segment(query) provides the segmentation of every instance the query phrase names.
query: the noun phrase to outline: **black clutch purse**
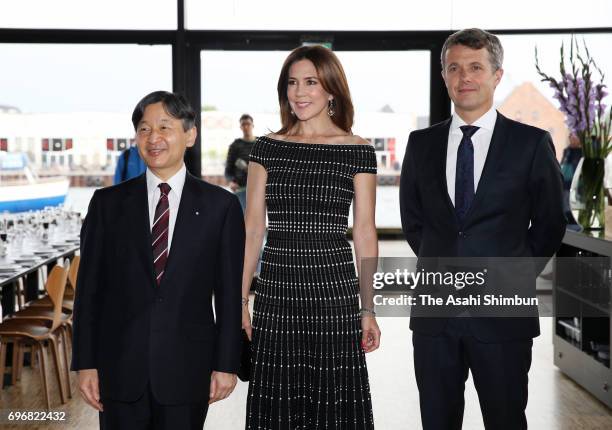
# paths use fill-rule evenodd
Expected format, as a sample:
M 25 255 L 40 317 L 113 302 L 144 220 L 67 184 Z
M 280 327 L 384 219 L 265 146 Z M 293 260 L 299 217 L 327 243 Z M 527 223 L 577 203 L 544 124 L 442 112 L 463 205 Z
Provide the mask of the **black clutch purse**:
M 242 329 L 242 343 L 241 358 L 240 367 L 237 375 L 240 380 L 247 383 L 250 379 L 251 367 L 251 342 L 248 338 L 246 331 Z

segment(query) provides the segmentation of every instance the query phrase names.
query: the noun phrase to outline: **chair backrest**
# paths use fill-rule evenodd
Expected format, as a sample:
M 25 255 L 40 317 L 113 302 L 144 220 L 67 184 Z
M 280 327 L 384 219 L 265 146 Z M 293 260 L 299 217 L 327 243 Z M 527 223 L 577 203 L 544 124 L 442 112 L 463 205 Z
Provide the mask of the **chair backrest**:
M 77 278 L 80 261 L 80 256 L 76 255 L 78 256 L 74 256 L 71 262 L 68 273 L 68 278 L 70 286 L 73 290 L 74 291 L 76 291 Z
M 53 304 L 53 308 L 54 314 L 52 326 L 50 330 L 53 331 L 59 327 L 61 323 L 62 308 L 64 292 L 66 287 L 68 276 L 68 271 L 63 267 L 59 265 L 55 265 L 48 276 L 45 288 Z

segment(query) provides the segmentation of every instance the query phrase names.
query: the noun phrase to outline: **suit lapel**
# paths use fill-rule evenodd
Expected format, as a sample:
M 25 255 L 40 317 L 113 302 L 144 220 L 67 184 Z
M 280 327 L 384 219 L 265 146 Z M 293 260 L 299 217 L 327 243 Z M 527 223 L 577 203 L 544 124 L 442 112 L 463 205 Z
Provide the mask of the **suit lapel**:
M 451 120 L 450 118 L 442 123 L 439 127 L 435 129 L 432 141 L 436 145 L 435 154 L 435 171 L 438 172 L 438 182 L 442 188 L 441 192 L 444 204 L 452 217 L 456 222 L 456 213 L 448 192 L 448 187 L 446 173 L 447 154 L 448 142 Z
M 498 112 L 489 148 L 474 200 L 465 218 L 465 224 L 467 224 L 483 203 L 485 195 L 492 189 L 495 177 L 498 169 L 497 167 L 503 155 L 503 151 L 506 146 L 506 142 L 508 138 L 507 127 L 507 119 Z
M 196 180 L 191 174 L 187 172 L 184 185 L 181 196 L 176 221 L 174 227 L 172 240 L 164 274 L 161 282 L 160 289 L 164 286 L 173 275 L 181 261 L 186 261 L 188 256 L 183 254 L 190 248 L 186 245 L 194 238 L 193 229 L 199 225 L 198 220 L 200 217 L 205 216 L 205 203 L 198 192 Z
M 134 233 L 135 247 L 138 258 L 146 269 L 146 273 L 150 275 L 150 285 L 154 285 L 154 271 L 152 249 L 152 245 L 149 215 L 147 187 L 146 182 L 146 175 L 144 174 L 136 179 L 127 196 L 124 203 L 125 207 L 125 212 L 129 218 L 129 226 L 134 226 Z

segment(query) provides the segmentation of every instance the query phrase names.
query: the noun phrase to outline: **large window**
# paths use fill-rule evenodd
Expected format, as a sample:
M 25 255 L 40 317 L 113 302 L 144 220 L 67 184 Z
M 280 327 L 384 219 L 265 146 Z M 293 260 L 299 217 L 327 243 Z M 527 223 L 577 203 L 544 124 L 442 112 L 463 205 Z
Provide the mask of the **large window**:
M 248 51 L 201 51 L 202 73 L 202 128 L 201 132 L 202 150 L 202 171 L 208 177 L 213 176 L 222 177 L 228 148 L 233 139 L 241 136 L 239 125 L 239 118 L 244 113 L 250 114 L 254 120 L 254 135 L 265 135 L 280 127 L 276 87 L 276 83 L 281 66 L 288 52 L 276 51 Z
M 451 14 L 439 12 L 451 10 L 452 0 L 431 0 L 426 3 L 419 3 L 395 0 L 380 0 L 373 2 L 364 0 L 346 1 L 311 0 L 307 3 L 291 2 L 280 0 L 234 0 L 222 2 L 215 2 L 211 8 L 212 1 L 186 0 L 186 27 L 191 29 L 266 30 L 402 30 L 410 29 L 419 30 L 445 29 L 451 27 Z
M 171 65 L 171 50 L 168 46 L 106 45 L 0 44 L 0 57 L 4 60 L 0 71 L 0 154 L 24 154 L 28 162 L 28 168 L 39 178 L 63 176 L 70 179 L 70 183 L 83 188 L 69 188 L 67 203 L 81 211 L 85 210 L 94 187 L 111 184 L 116 162 L 122 150 L 128 147 L 134 134 L 131 118 L 132 109 L 144 95 L 158 89 L 172 90 Z M 6 180 L 1 186 L 8 186 Z
M 451 9 L 452 17 L 452 28 L 457 29 L 475 27 L 490 29 L 542 29 L 565 28 L 588 28 L 607 27 L 611 26 L 612 3 L 607 0 L 583 0 L 579 2 L 572 0 L 516 0 L 505 2 L 492 2 L 488 0 L 453 0 Z
M 407 35 L 406 42 L 392 35 L 380 42 L 380 49 L 437 48 L 439 32 L 477 26 L 493 30 L 513 30 L 610 27 L 612 4 L 609 0 L 585 0 L 578 4 L 573 0 L 520 0 L 496 4 L 483 0 L 433 0 L 423 3 L 390 0 L 368 1 L 364 0 L 344 1 L 313 0 L 306 5 L 278 0 L 231 0 L 227 1 L 185 0 L 185 38 L 177 37 L 179 57 L 174 59 L 177 89 L 191 88 L 192 52 L 184 47 L 205 46 L 216 50 L 201 51 L 201 139 L 202 173 L 222 184 L 227 147 L 240 133 L 238 118 L 245 112 L 255 117 L 255 135 L 265 134 L 280 128 L 276 83 L 279 71 L 288 51 L 234 51 L 241 44 L 287 49 L 287 40 L 297 40 L 296 31 L 311 40 L 313 31 L 329 31 L 331 43 L 337 37 L 337 47 L 360 50 L 359 41 L 347 39 L 346 30 L 361 31 L 359 37 L 368 37 L 368 31 L 423 31 Z M 69 174 L 73 184 L 96 186 L 110 183 L 117 159 L 134 137 L 129 115 L 137 101 L 145 94 L 156 89 L 172 89 L 173 52 L 170 46 L 83 44 L 0 44 L 0 153 L 25 152 L 35 168 L 46 174 Z M 430 100 L 434 119 L 445 115 L 447 106 L 442 86 L 431 91 L 430 51 L 336 51 L 347 73 L 355 107 L 354 132 L 370 140 L 377 150 L 380 196 L 396 204 L 398 178 L 409 132 L 430 125 Z M 0 15 L 0 29 L 38 29 L 177 30 L 178 0 L 89 1 L 75 0 L 24 0 L 8 3 Z M 551 131 L 559 156 L 567 141 L 567 130 L 551 90 L 535 72 L 533 51 L 537 43 L 543 70 L 556 75 L 560 40 L 569 41 L 569 35 L 531 35 L 501 36 L 506 51 L 505 74 L 496 93 L 496 107 L 510 117 Z M 154 43 L 155 35 L 171 36 L 164 32 L 21 32 L 17 30 L 4 33 L 13 40 L 27 41 L 45 34 L 64 42 L 70 37 L 113 42 L 119 34 L 131 39 L 125 43 Z M 612 72 L 612 58 L 608 54 L 612 33 L 594 33 L 583 36 L 593 56 L 609 78 Z M 399 227 L 399 219 L 379 204 L 378 224 L 383 227 Z M 279 30 L 283 32 L 268 39 L 268 33 L 255 35 L 253 41 L 225 31 Z M 377 49 L 377 40 L 368 40 L 364 49 Z M 198 165 L 188 156 L 188 167 L 198 169 Z M 188 30 L 222 30 L 217 33 Z
M 262 30 L 379 30 L 383 31 L 400 30 L 444 30 L 477 27 L 492 29 L 510 29 L 608 27 L 612 13 L 612 4 L 607 0 L 584 0 L 578 4 L 575 0 L 515 0 L 511 2 L 492 2 L 488 0 L 430 0 L 426 2 L 416 2 L 397 0 L 379 0 L 375 2 L 365 0 L 343 1 L 312 0 L 307 3 L 299 3 L 280 0 L 233 0 L 224 2 L 195 0 L 186 0 L 186 26 L 191 29 Z
M 540 66 L 543 71 L 559 79 L 560 48 L 562 41 L 565 45 L 568 58 L 571 34 L 556 34 L 554 35 L 516 35 L 500 37 L 505 53 L 503 78 L 495 93 L 496 105 L 501 112 L 513 119 L 548 130 L 552 134 L 558 158 L 568 142 L 568 132 L 563 115 L 559 110 L 559 103 L 553 98 L 554 92 L 546 82 L 541 82 L 541 77 L 537 74 L 535 66 L 535 50 L 537 46 Z M 612 73 L 612 58 L 609 54 L 609 48 L 612 44 L 612 33 L 605 34 L 577 34 L 576 39 L 582 49 L 584 43 L 586 43 L 590 53 L 606 76 L 605 80 L 609 86 Z M 596 72 L 594 78 L 599 79 L 600 75 Z
M 177 0 L 132 0 L 128 1 L 120 0 L 19 0 L 17 1 L 4 1 L 0 15 L 0 28 L 29 28 L 52 29 L 158 29 L 171 30 L 177 28 Z

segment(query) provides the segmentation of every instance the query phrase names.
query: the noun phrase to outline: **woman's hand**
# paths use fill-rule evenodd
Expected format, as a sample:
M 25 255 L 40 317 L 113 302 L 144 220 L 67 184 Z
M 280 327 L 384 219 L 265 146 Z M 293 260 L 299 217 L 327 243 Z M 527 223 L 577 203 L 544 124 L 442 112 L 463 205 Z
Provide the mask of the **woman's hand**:
M 246 305 L 242 305 L 242 328 L 246 331 L 249 341 L 253 340 L 252 339 L 252 332 L 251 319 L 249 310 L 248 305 L 244 304 Z
M 362 315 L 361 321 L 362 333 L 362 347 L 366 353 L 372 352 L 379 348 L 380 344 L 381 331 L 378 326 L 376 319 L 373 315 Z

